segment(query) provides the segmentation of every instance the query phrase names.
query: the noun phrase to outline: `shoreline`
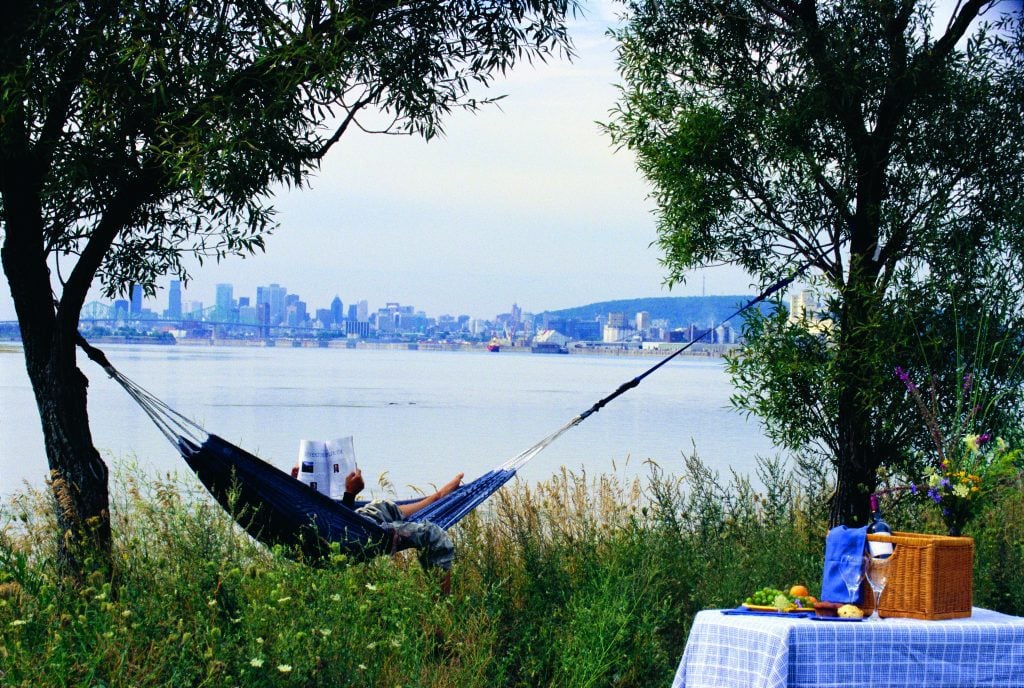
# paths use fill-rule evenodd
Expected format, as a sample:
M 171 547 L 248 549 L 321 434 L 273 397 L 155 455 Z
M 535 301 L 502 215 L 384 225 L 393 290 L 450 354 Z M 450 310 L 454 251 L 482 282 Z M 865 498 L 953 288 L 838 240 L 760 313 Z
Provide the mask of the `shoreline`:
M 489 352 L 485 342 L 443 342 L 431 341 L 409 342 L 391 342 L 341 339 L 335 340 L 294 339 L 290 338 L 257 339 L 211 338 L 190 338 L 167 341 L 148 337 L 122 336 L 103 336 L 88 339 L 93 345 L 109 345 L 181 347 L 276 348 L 288 349 L 292 348 L 407 351 L 471 352 L 487 353 L 493 355 L 511 355 L 534 354 L 529 346 L 504 346 L 497 352 Z M 636 356 L 657 357 L 670 355 L 689 343 L 675 343 L 651 342 L 645 347 L 627 347 L 622 345 L 593 343 L 581 346 L 569 345 L 568 355 Z M 706 344 L 698 343 L 682 355 L 701 358 L 718 358 L 735 349 L 738 345 Z M 0 341 L 0 353 L 13 353 L 22 349 L 21 340 Z M 535 355 L 556 355 L 551 353 L 538 353 Z

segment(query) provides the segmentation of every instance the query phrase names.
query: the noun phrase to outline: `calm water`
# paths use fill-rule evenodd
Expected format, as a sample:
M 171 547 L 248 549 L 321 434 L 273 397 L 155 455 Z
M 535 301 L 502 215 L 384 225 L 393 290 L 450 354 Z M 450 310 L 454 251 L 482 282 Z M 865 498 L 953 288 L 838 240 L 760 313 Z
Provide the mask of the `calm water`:
M 526 449 L 657 361 L 647 357 L 552 356 L 508 353 L 204 347 L 112 346 L 104 347 L 114 366 L 147 390 L 207 429 L 285 469 L 294 463 L 300 439 L 326 439 L 354 435 L 356 455 L 370 486 L 384 470 L 401 494 L 409 493 L 405 486 L 439 484 L 460 470 L 472 478 Z M 683 453 L 695 448 L 707 463 L 725 474 L 729 468 L 752 474 L 755 456 L 775 453 L 756 423 L 727 408 L 731 387 L 719 360 L 680 357 L 549 446 L 519 473 L 527 481 L 542 480 L 563 466 L 592 473 L 647 474 L 642 461 L 651 458 L 671 473 L 681 474 Z M 187 471 L 184 462 L 127 394 L 91 362 L 81 356 L 80 366 L 90 379 L 90 417 L 95 443 L 108 463 L 134 457 L 147 472 Z M 47 471 L 41 432 L 20 349 L 0 351 L 0 498 L 29 483 L 40 486 Z

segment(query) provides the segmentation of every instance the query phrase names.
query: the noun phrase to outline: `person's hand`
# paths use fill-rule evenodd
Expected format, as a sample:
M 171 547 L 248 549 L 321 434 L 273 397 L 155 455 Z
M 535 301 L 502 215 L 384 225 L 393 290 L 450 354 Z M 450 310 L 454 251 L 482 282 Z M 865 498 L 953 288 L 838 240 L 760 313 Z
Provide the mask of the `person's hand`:
M 357 468 L 347 475 L 345 481 L 345 491 L 354 495 L 358 495 L 364 488 L 364 482 L 361 476 L 361 470 Z

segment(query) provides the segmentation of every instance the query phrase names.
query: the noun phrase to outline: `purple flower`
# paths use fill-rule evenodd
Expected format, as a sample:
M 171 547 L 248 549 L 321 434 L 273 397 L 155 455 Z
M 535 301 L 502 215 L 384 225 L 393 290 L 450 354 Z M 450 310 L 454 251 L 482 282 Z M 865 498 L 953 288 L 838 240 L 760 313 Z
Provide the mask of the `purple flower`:
M 918 489 L 915 483 L 910 483 L 909 487 L 911 494 L 916 496 L 918 493 Z
M 979 447 L 987 443 L 992 439 L 990 433 L 984 433 L 978 436 L 977 443 Z
M 948 478 L 943 478 L 940 483 L 941 488 L 949 488 L 951 484 Z
M 964 377 L 963 385 L 962 389 L 964 394 L 968 393 L 972 387 L 973 381 L 973 375 L 970 373 L 966 373 Z
M 895 373 L 898 378 L 904 383 L 908 390 L 912 392 L 916 390 L 916 385 L 912 382 L 908 373 L 901 367 L 897 366 L 895 369 Z
M 933 501 L 937 503 L 941 502 L 941 496 L 938 491 L 934 488 L 930 488 L 927 494 Z

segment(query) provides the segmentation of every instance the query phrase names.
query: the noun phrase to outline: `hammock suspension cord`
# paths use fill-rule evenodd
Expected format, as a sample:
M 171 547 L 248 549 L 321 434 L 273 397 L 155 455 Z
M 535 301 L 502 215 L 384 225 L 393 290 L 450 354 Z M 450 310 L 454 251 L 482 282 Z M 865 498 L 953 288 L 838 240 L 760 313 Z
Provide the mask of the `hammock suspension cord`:
M 179 438 L 183 437 L 198 445 L 202 443 L 209 433 L 199 425 L 147 391 L 132 380 L 113 367 L 102 351 L 88 343 L 80 334 L 77 344 L 88 357 L 102 367 L 107 374 L 122 387 L 141 408 L 173 446 L 179 447 Z
M 646 378 L 710 334 L 710 328 L 639 375 L 619 386 L 615 391 L 598 401 L 592 406 L 572 419 L 560 428 L 536 444 L 506 462 L 501 468 L 517 470 L 570 429 L 578 425 L 612 401 L 626 392 L 636 387 Z M 727 322 L 788 286 L 806 270 L 809 264 L 805 264 L 788 277 L 778 281 L 728 315 L 722 322 Z

